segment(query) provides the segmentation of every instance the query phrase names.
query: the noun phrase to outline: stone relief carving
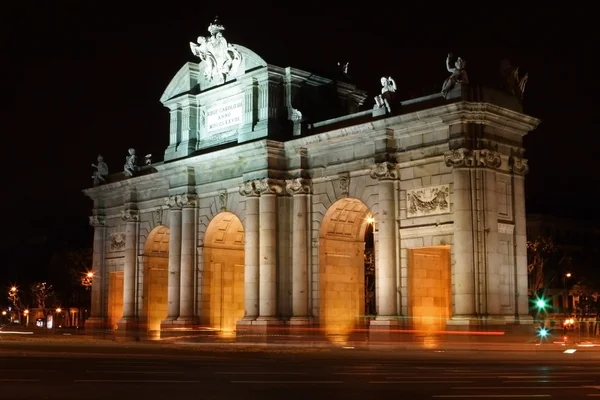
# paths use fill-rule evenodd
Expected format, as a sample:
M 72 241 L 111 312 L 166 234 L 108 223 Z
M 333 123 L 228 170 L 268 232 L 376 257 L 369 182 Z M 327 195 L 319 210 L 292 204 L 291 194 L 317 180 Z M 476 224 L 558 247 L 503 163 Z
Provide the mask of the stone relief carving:
M 502 159 L 500 153 L 492 150 L 471 150 L 464 148 L 458 148 L 445 153 L 444 158 L 445 164 L 449 167 L 478 167 L 499 168 L 502 163 Z
M 152 212 L 152 217 L 154 225 L 153 226 L 155 227 L 161 225 L 162 225 L 163 215 L 163 210 L 164 209 L 160 208 L 155 210 Z
M 180 208 L 195 207 L 197 202 L 197 198 L 196 194 L 180 194 L 176 195 L 172 195 L 166 198 L 165 199 L 165 203 L 166 207 L 176 209 Z
M 89 222 L 90 226 L 95 227 L 102 227 L 106 226 L 106 220 L 104 216 L 100 216 L 94 215 L 96 216 L 89 216 Z
M 258 191 L 262 194 L 281 194 L 283 190 L 283 186 L 284 186 L 282 181 L 270 178 L 262 178 L 262 179 L 255 181 L 255 185 Z
M 309 194 L 311 191 L 311 181 L 303 178 L 294 178 L 286 181 L 286 189 L 287 193 L 291 195 L 302 194 Z
M 137 164 L 137 158 L 135 149 L 131 148 L 127 150 L 129 154 L 125 159 L 124 170 L 125 176 L 132 177 L 139 169 L 138 165 Z
M 339 186 L 340 192 L 342 197 L 347 197 L 349 196 L 350 176 L 348 172 L 339 175 Z
M 208 31 L 211 35 L 207 37 L 199 36 L 196 43 L 190 42 L 190 46 L 192 53 L 205 63 L 204 77 L 210 81 L 216 80 L 216 83 L 223 83 L 229 75 L 234 74 L 239 67 L 242 61 L 242 56 L 240 52 L 224 38 L 222 33 L 225 29 L 223 25 L 215 18 L 214 22 L 209 25 Z
M 407 209 L 406 213 L 408 218 L 418 217 L 442 214 L 450 212 L 449 185 L 440 185 L 417 189 L 410 189 L 406 191 Z
M 97 170 L 92 173 L 93 184 L 96 185 L 106 182 L 106 178 L 107 178 L 109 173 L 108 166 L 104 160 L 102 155 L 98 155 L 97 160 L 98 164 L 91 163 L 91 166 Z
M 513 234 L 514 230 L 514 225 L 512 224 L 498 223 L 498 232 L 502 234 Z
M 512 156 L 509 160 L 510 167 L 513 173 L 517 175 L 526 175 L 529 171 L 528 160 L 518 157 Z
M 453 54 L 449 53 L 446 60 L 446 64 L 447 70 L 452 74 L 444 81 L 441 92 L 444 98 L 446 98 L 449 91 L 453 89 L 456 83 L 467 84 L 469 83 L 469 81 L 466 69 L 466 61 L 460 57 L 456 59 L 453 67 L 452 64 Z
M 124 249 L 125 247 L 125 233 L 123 232 L 119 232 L 117 233 L 111 233 L 110 236 L 110 251 L 119 251 Z
M 528 79 L 528 73 L 521 77 L 520 74 L 519 67 L 513 67 L 508 59 L 504 59 L 501 63 L 500 69 L 500 73 L 503 79 L 503 86 L 508 92 L 522 100 L 524 96 L 525 89 Z
M 259 192 L 254 181 L 250 180 L 252 181 L 247 181 L 240 184 L 239 187 L 239 191 L 240 195 L 247 197 L 250 197 L 259 196 Z
M 136 210 L 129 209 L 127 210 L 123 210 L 121 213 L 121 219 L 126 222 L 135 222 L 139 221 L 139 212 Z
M 383 180 L 388 179 L 398 179 L 398 171 L 396 163 L 387 162 L 383 162 L 374 165 L 371 169 L 370 174 L 371 178 Z
M 145 165 L 149 166 L 152 165 L 152 154 L 147 154 L 145 157 Z
M 220 211 L 227 211 L 227 209 L 228 195 L 227 190 L 223 189 L 224 190 L 220 190 L 218 196 L 219 199 Z
M 385 107 L 388 113 L 391 113 L 391 104 L 395 97 L 397 86 L 395 80 L 391 77 L 382 77 L 380 80 L 382 85 L 381 94 L 375 97 L 375 101 L 377 108 Z

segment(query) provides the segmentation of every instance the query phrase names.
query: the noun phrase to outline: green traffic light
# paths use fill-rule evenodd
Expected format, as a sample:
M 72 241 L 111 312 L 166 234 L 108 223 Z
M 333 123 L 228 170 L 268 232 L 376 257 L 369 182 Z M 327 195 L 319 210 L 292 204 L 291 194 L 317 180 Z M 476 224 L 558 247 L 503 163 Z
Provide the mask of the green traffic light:
M 544 299 L 539 299 L 536 301 L 536 305 L 537 307 L 542 309 L 546 307 L 546 303 Z
M 544 328 L 540 328 L 538 332 L 538 333 L 541 338 L 545 338 L 548 334 L 548 330 Z

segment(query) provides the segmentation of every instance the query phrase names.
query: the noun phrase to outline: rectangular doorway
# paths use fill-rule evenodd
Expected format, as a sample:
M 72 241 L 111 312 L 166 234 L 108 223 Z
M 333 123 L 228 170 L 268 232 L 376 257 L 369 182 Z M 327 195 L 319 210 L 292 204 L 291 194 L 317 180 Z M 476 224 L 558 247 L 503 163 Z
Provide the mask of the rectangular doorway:
M 450 258 L 450 246 L 437 246 L 423 248 L 409 249 L 408 254 L 409 259 L 408 276 L 409 308 L 410 318 L 414 329 L 433 333 L 437 331 L 445 330 L 447 321 L 450 317 L 451 303 Z

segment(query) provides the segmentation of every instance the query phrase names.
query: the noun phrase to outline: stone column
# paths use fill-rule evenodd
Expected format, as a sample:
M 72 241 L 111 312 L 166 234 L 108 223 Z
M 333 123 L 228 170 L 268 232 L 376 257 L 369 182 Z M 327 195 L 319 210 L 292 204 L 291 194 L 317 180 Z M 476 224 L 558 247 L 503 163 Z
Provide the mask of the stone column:
M 165 203 L 169 209 L 169 249 L 168 272 L 168 290 L 167 297 L 168 301 L 167 312 L 167 316 L 163 323 L 170 324 L 178 318 L 180 310 L 180 282 L 181 260 L 181 256 L 182 216 L 182 200 L 180 195 L 172 196 L 165 199 Z
M 511 157 L 510 162 L 510 166 L 513 173 L 513 178 L 514 218 L 515 224 L 514 231 L 516 274 L 516 296 L 517 300 L 515 314 L 521 320 L 532 320 L 529 314 L 528 287 L 527 250 L 525 197 L 524 178 L 528 171 L 528 165 L 527 160 L 515 157 Z
M 121 216 L 126 225 L 125 230 L 124 270 L 123 293 L 123 315 L 121 319 L 118 323 L 120 333 L 119 336 L 132 336 L 136 335 L 135 331 L 136 319 L 136 289 L 137 243 L 139 215 L 137 210 L 128 209 L 123 211 Z
M 256 182 L 257 189 L 261 194 L 259 202 L 259 315 L 259 319 L 266 321 L 277 320 L 277 197 L 282 191 L 281 181 L 265 178 Z
M 458 149 L 445 154 L 445 162 L 447 166 L 453 167 L 453 188 L 451 198 L 453 205 L 454 230 L 453 247 L 453 269 L 452 280 L 454 308 L 452 318 L 456 322 L 464 319 L 467 324 L 475 313 L 475 304 L 474 243 L 472 199 L 470 168 L 474 162 L 471 153 L 465 149 Z
M 94 277 L 92 281 L 91 296 L 91 308 L 90 317 L 85 321 L 86 329 L 86 333 L 90 333 L 94 330 L 102 329 L 105 323 L 105 314 L 103 298 L 103 294 L 106 289 L 104 280 L 105 276 L 105 270 L 104 266 L 106 239 L 106 225 L 104 216 L 89 216 L 90 225 L 94 228 L 94 235 L 92 263 L 92 270 Z
M 292 317 L 290 322 L 293 324 L 305 324 L 309 322 L 308 311 L 308 240 L 307 236 L 308 224 L 308 196 L 311 191 L 310 181 L 301 178 L 297 178 L 286 182 L 286 189 L 289 194 L 293 195 L 292 249 Z
M 376 273 L 379 284 L 377 294 L 378 315 L 376 320 L 383 321 L 397 320 L 397 297 L 398 293 L 396 282 L 396 217 L 395 213 L 396 207 L 396 194 L 394 182 L 398 177 L 397 164 L 386 162 L 374 165 L 370 174 L 372 178 L 379 180 L 378 191 L 379 212 L 375 222 L 378 226 L 378 241 L 376 251 Z
M 253 181 L 248 181 L 240 184 L 240 194 L 246 197 L 246 211 L 244 231 L 245 235 L 245 269 L 244 273 L 245 287 L 245 313 L 243 321 L 251 321 L 256 319 L 259 314 L 259 213 L 259 194 Z
M 192 194 L 181 195 L 183 208 L 182 211 L 181 234 L 181 255 L 180 290 L 180 309 L 177 323 L 189 324 L 193 324 L 197 322 L 194 312 L 194 290 L 195 286 L 194 277 L 194 263 L 196 243 L 195 242 L 195 235 L 196 223 L 195 219 L 196 195 Z

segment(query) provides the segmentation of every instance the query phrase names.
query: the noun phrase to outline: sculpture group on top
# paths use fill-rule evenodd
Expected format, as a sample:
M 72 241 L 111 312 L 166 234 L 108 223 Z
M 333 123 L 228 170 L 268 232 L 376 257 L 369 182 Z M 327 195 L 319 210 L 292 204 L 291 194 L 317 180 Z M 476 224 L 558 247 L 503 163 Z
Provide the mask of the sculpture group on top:
M 190 42 L 190 47 L 193 54 L 201 59 L 205 64 L 204 76 L 207 80 L 212 81 L 216 80 L 217 84 L 224 83 L 228 75 L 235 73 L 239 67 L 242 61 L 242 55 L 235 47 L 227 42 L 222 33 L 225 29 L 223 25 L 215 18 L 214 22 L 209 25 L 208 29 L 210 36 L 206 37 L 202 36 L 198 37 L 197 43 Z
M 93 182 L 95 186 L 108 182 L 109 168 L 102 155 L 98 155 L 97 160 L 97 164 L 93 163 L 91 165 L 95 170 L 92 175 Z M 138 164 L 138 159 L 134 148 L 128 149 L 128 154 L 125 158 L 125 162 L 123 170 L 125 177 L 133 177 L 139 172 L 141 168 Z M 152 154 L 147 154 L 144 160 L 145 168 L 152 166 Z
M 441 92 L 444 98 L 446 98 L 449 91 L 455 87 L 456 83 L 465 84 L 469 84 L 469 81 L 466 69 L 466 61 L 460 57 L 456 58 L 454 62 L 454 66 L 452 65 L 453 55 L 452 53 L 449 53 L 446 60 L 446 69 L 452 74 L 444 81 Z
M 391 113 L 391 104 L 395 98 L 395 94 L 397 87 L 395 80 L 391 77 L 382 77 L 380 80 L 382 87 L 381 94 L 375 97 L 375 101 L 378 108 L 385 107 L 388 113 Z

